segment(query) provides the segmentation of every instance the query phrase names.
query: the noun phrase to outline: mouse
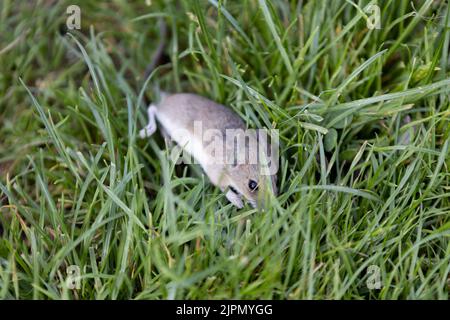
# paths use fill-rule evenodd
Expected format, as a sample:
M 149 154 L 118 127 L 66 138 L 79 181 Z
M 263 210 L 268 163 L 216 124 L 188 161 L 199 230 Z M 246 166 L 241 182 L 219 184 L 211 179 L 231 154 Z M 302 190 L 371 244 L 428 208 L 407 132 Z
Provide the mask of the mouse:
M 158 104 L 149 104 L 147 111 L 149 120 L 147 126 L 140 131 L 140 138 L 147 138 L 154 134 L 159 124 L 163 134 L 171 139 L 198 163 L 199 163 L 213 185 L 219 187 L 229 201 L 238 208 L 243 208 L 245 200 L 255 208 L 260 207 L 263 202 L 262 189 L 266 191 L 271 190 L 276 196 L 277 192 L 276 181 L 276 173 L 278 169 L 278 142 L 265 130 L 247 129 L 245 124 L 239 115 L 230 108 L 199 95 L 191 93 L 163 94 L 161 100 Z M 269 137 L 272 142 L 269 146 Z
M 277 130 L 253 129 L 247 129 L 245 124 L 239 115 L 230 108 L 199 95 L 192 93 L 176 93 L 170 94 L 162 92 L 159 103 L 151 103 L 144 94 L 144 99 L 147 107 L 148 125 L 139 132 L 141 138 L 147 138 L 153 135 L 159 126 L 160 131 L 164 137 L 175 142 L 194 162 L 199 164 L 213 185 L 217 186 L 223 192 L 230 203 L 239 208 L 243 208 L 245 200 L 255 208 L 262 207 L 267 190 L 277 195 L 278 147 L 279 147 Z M 159 19 L 160 40 L 156 50 L 145 70 L 143 79 L 148 79 L 153 72 L 163 59 L 168 37 L 168 28 L 163 18 Z

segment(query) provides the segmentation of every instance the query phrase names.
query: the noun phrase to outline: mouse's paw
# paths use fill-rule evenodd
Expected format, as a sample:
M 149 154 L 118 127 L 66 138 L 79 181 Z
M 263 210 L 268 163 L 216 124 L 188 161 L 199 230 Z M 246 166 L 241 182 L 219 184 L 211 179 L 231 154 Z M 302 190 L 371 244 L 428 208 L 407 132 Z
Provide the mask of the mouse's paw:
M 154 125 L 148 124 L 147 126 L 139 131 L 139 135 L 141 139 L 143 139 L 151 136 L 156 130 L 156 125 Z
M 151 104 L 147 110 L 149 119 L 147 126 L 139 131 L 139 136 L 143 139 L 149 137 L 156 131 L 157 127 L 155 118 L 156 116 L 157 109 L 155 105 Z
M 228 190 L 226 194 L 226 198 L 234 205 L 240 209 L 243 208 L 243 203 L 241 197 L 237 194 L 230 190 Z

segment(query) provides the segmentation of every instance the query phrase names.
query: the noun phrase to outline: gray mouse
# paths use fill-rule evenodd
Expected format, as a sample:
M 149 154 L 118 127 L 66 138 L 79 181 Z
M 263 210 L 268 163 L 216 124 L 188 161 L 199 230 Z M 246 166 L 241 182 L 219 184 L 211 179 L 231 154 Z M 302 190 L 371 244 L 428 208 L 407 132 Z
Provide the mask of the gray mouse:
M 276 195 L 276 174 L 278 170 L 278 136 L 271 134 L 270 152 L 268 147 L 269 143 L 266 135 L 267 131 L 261 130 L 257 132 L 247 129 L 242 119 L 231 109 L 199 95 L 188 93 L 178 93 L 176 94 L 164 94 L 157 105 L 149 104 L 147 100 L 149 124 L 139 132 L 142 138 L 149 137 L 156 131 L 158 122 L 164 135 L 174 141 L 200 164 L 212 183 L 223 191 L 230 202 L 239 208 L 243 208 L 243 199 L 247 200 L 253 207 L 257 207 L 262 201 L 266 190 L 271 189 Z M 160 42 L 144 73 L 144 79 L 148 79 L 150 75 L 161 62 L 168 37 L 168 30 L 164 19 L 159 19 Z
M 272 144 L 270 154 L 267 147 L 268 141 L 264 131 L 248 130 L 239 115 L 227 107 L 199 95 L 188 93 L 178 93 L 164 96 L 158 105 L 151 104 L 148 108 L 149 124 L 139 133 L 142 138 L 149 137 L 156 131 L 158 122 L 165 134 L 199 163 L 213 184 L 221 189 L 232 204 L 239 208 L 243 207 L 243 199 L 247 200 L 253 207 L 258 207 L 261 202 L 260 191 L 263 187 L 266 191 L 268 186 L 276 195 L 276 173 L 278 169 L 277 144 Z

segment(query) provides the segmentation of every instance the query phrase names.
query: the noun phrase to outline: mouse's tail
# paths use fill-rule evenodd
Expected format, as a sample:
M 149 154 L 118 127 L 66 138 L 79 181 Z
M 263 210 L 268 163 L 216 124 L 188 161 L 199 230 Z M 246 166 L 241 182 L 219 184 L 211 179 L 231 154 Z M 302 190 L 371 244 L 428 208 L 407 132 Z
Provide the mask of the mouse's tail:
M 168 29 L 167 24 L 162 16 L 158 21 L 158 26 L 160 31 L 159 36 L 159 43 L 156 50 L 152 56 L 150 62 L 147 66 L 144 73 L 144 79 L 147 79 L 157 66 L 160 65 L 163 59 L 165 49 L 167 45 L 168 33 Z
M 151 57 L 150 62 L 147 66 L 145 70 L 143 78 L 145 82 L 144 85 L 145 87 L 149 79 L 149 78 L 153 71 L 163 62 L 164 52 L 166 48 L 168 39 L 168 28 L 166 22 L 162 16 L 158 21 L 158 26 L 160 31 L 159 36 L 159 42 L 156 50 Z M 156 101 L 158 102 L 162 100 L 167 94 L 159 89 L 159 86 L 153 84 L 152 90 L 156 95 Z M 150 101 L 145 92 L 143 96 L 145 105 L 148 106 L 150 105 Z

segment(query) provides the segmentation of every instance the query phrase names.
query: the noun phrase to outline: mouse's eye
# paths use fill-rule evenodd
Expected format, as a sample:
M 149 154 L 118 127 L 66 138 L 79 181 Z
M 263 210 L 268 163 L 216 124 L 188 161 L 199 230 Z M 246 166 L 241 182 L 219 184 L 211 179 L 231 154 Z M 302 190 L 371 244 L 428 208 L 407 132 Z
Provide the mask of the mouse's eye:
M 249 180 L 248 186 L 251 191 L 253 191 L 257 190 L 258 186 L 257 182 L 253 180 Z

